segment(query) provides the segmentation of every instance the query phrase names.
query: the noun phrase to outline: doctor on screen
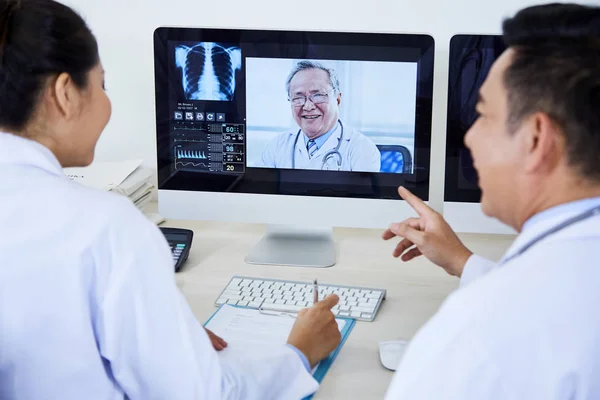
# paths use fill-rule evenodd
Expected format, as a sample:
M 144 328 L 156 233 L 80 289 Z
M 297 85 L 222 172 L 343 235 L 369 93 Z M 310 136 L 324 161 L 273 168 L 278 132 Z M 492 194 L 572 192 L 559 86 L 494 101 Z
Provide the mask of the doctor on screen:
M 341 95 L 338 78 L 334 70 L 312 61 L 299 61 L 288 77 L 286 87 L 293 117 L 298 125 L 298 129 L 281 134 L 268 144 L 262 154 L 262 167 L 279 168 L 374 172 L 380 172 L 380 153 L 375 144 L 363 134 L 345 124 L 339 117 Z

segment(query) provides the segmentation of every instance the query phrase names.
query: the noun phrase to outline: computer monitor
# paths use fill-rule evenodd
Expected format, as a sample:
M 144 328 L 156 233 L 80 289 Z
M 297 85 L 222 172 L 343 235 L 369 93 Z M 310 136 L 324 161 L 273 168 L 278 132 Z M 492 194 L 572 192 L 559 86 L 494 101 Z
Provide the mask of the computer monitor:
M 386 228 L 390 223 L 415 215 L 399 197 L 396 189 L 402 184 L 424 200 L 428 200 L 434 48 L 433 37 L 426 35 L 159 27 L 154 34 L 157 153 L 159 211 L 164 217 L 268 224 L 267 233 L 246 258 L 248 263 L 324 267 L 335 264 L 335 247 L 331 237 L 332 227 Z
M 485 215 L 480 208 L 481 192 L 478 185 L 478 177 L 469 151 L 464 144 L 465 134 L 477 118 L 475 107 L 480 89 L 493 63 L 506 48 L 501 35 L 474 35 L 460 34 L 452 37 L 450 43 L 448 94 L 445 179 L 443 216 L 456 232 L 514 234 L 513 229 Z

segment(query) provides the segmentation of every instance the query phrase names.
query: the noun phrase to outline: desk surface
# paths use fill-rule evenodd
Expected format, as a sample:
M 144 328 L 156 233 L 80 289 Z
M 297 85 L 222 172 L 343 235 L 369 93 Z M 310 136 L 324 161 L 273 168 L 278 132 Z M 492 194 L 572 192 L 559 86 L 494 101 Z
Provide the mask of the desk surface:
M 458 286 L 458 279 L 449 276 L 441 269 L 422 257 L 407 263 L 392 257 L 392 251 L 397 241 L 382 241 L 379 230 L 335 229 L 334 234 L 337 250 L 337 264 L 325 269 L 249 265 L 243 259 L 262 236 L 265 227 L 258 225 L 167 220 L 161 226 L 186 228 L 194 230 L 194 240 L 188 260 L 181 271 L 176 274 L 177 283 L 199 321 L 203 323 L 215 312 L 214 301 L 233 275 L 239 275 L 307 281 L 311 281 L 316 278 L 323 283 L 363 286 L 387 289 L 387 297 L 373 322 L 358 322 L 322 383 L 313 399 L 348 399 L 383 398 L 393 374 L 382 366 L 379 360 L 378 345 L 380 341 L 396 339 L 410 339 L 416 332 L 436 311 L 448 294 Z M 498 260 L 513 240 L 513 236 L 493 235 L 462 235 L 461 239 L 474 252 L 490 259 Z

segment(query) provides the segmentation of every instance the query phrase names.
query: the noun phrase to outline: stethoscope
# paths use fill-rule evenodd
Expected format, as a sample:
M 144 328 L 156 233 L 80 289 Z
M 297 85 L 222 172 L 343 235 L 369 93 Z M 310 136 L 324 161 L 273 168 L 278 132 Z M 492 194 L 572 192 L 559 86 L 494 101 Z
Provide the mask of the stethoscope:
M 549 230 L 541 234 L 528 243 L 524 246 L 517 252 L 509 257 L 505 259 L 501 260 L 500 265 L 504 264 L 513 259 L 521 255 L 538 242 L 552 234 L 553 234 L 574 224 L 581 221 L 595 216 L 600 215 L 600 205 L 593 208 L 575 216 L 576 217 L 571 218 Z
M 321 170 L 325 169 L 326 164 L 328 167 L 328 161 L 334 158 L 337 158 L 337 167 L 340 171 L 343 159 L 341 154 L 339 151 L 340 145 L 341 145 L 344 133 L 344 128 L 342 123 L 340 119 L 338 119 L 341 129 L 341 133 L 336 146 L 334 149 L 324 154 L 322 161 Z M 297 143 L 301 134 L 301 129 L 299 129 L 296 136 L 294 143 L 292 147 L 292 158 L 291 156 L 292 164 L 292 169 L 295 169 L 295 151 Z

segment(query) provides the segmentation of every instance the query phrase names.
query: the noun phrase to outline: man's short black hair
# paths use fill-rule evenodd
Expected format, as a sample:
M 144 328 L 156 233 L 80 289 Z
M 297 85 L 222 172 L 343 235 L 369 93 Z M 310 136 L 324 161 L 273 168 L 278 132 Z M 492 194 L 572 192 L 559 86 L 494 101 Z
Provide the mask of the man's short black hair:
M 515 132 L 524 118 L 536 112 L 544 112 L 557 123 L 565 134 L 569 163 L 585 178 L 600 182 L 600 7 L 560 3 L 555 3 L 525 8 L 503 23 L 503 36 L 505 43 L 515 51 L 513 62 L 505 72 L 504 81 L 508 94 L 508 123 L 511 130 Z

